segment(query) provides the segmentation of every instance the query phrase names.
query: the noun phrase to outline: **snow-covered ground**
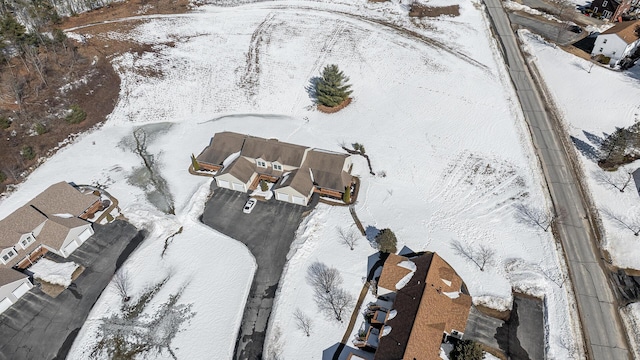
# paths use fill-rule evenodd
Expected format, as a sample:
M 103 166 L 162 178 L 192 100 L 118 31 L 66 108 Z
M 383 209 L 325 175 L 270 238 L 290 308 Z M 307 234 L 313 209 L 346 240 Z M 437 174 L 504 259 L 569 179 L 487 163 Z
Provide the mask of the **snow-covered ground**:
M 170 281 L 153 300 L 150 312 L 185 285 L 180 302 L 193 304 L 195 315 L 171 344 L 178 358 L 230 358 L 255 265 L 252 257 L 243 245 L 200 224 L 197 219 L 205 203 L 210 179 L 188 174 L 191 153 L 199 153 L 215 132 L 228 130 L 338 151 L 341 144 L 362 143 L 366 148 L 377 176 L 370 176 L 364 159 L 355 157 L 353 173 L 361 177 L 361 189 L 355 208 L 365 227 L 393 229 L 402 248 L 436 251 L 455 268 L 467 284 L 474 301 L 502 310 L 511 306 L 513 289 L 545 297 L 545 331 L 547 359 L 579 358 L 576 323 L 569 315 L 572 306 L 565 286 L 558 286 L 564 266 L 550 234 L 516 221 L 513 204 L 523 203 L 542 208 L 547 207 L 537 166 L 519 107 L 479 3 L 459 1 L 461 15 L 420 21 L 418 27 L 406 18 L 407 2 L 371 3 L 365 0 L 265 2 L 236 8 L 202 7 L 196 14 L 150 18 L 131 32 L 101 35 L 153 44 L 154 53 L 125 53 L 112 60 L 122 79 L 119 102 L 101 130 L 82 136 L 42 165 L 0 207 L 3 217 L 55 181 L 66 180 L 82 184 L 101 183 L 119 200 L 123 215 L 136 225 L 150 230 L 148 238 L 123 266 L 134 275 L 135 296 L 171 273 Z M 347 326 L 319 313 L 304 275 L 309 264 L 319 260 L 341 271 L 344 289 L 357 298 L 367 274 L 367 259 L 376 252 L 363 237 L 353 251 L 338 243 L 337 228 L 353 226 L 348 208 L 320 205 L 303 221 L 291 250 L 272 317 L 268 344 L 287 358 L 321 359 L 322 352 L 340 341 Z M 354 102 L 338 114 L 326 115 L 315 111 L 305 88 L 326 64 L 336 63 L 352 79 Z M 120 301 L 115 291 L 104 291 L 75 342 L 68 359 L 84 359 L 96 341 L 99 319 L 118 310 Z M 147 134 L 147 148 L 167 186 L 168 196 L 152 190 L 141 174 L 142 160 L 132 151 L 132 132 L 141 126 Z M 472 249 L 483 244 L 496 251 L 491 265 L 482 271 L 455 253 L 450 244 L 455 240 Z M 315 320 L 310 338 L 297 330 L 291 314 L 298 307 Z M 421 40 L 380 23 L 399 23 L 427 36 Z M 167 215 L 153 205 L 173 203 L 176 215 Z M 150 68 L 162 75 L 149 77 Z M 166 238 L 170 241 L 163 257 Z M 451 4 L 442 0 L 433 5 Z
M 627 127 L 640 120 L 640 106 L 637 101 L 640 96 L 640 77 L 637 66 L 629 71 L 617 72 L 599 66 L 565 52 L 547 43 L 537 36 L 525 31 L 520 33 L 520 38 L 524 41 L 526 50 L 531 54 L 553 97 L 570 135 L 574 140 L 587 184 L 599 213 L 602 224 L 602 245 L 610 254 L 613 265 L 623 268 L 640 270 L 640 251 L 637 245 L 638 239 L 630 229 L 625 228 L 604 213 L 609 212 L 630 223 L 639 224 L 637 220 L 640 213 L 640 198 L 632 178 L 623 193 L 599 179 L 603 173 L 596 162 L 599 155 L 599 145 L 604 138 L 618 127 Z M 627 318 L 627 323 L 635 332 L 631 339 L 640 339 L 640 334 L 637 319 L 640 319 L 640 308 L 635 304 L 627 307 L 622 314 L 626 316 L 633 315 L 632 321 Z M 627 172 L 633 171 L 640 167 L 640 163 L 636 161 L 621 168 L 608 176 L 620 176 L 624 179 Z M 640 356 L 635 343 L 636 356 Z
M 31 266 L 28 270 L 34 273 L 34 277 L 52 284 L 55 284 L 67 287 L 71 284 L 72 279 L 72 275 L 79 266 L 73 262 L 56 263 L 56 262 L 46 259 L 40 259 L 37 263 Z

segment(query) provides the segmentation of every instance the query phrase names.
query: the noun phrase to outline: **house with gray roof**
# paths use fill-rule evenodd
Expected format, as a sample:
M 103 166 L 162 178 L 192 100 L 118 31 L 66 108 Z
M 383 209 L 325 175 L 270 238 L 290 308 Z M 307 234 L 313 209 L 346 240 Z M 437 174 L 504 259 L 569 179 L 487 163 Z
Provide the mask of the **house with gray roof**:
M 16 210 L 0 221 L 0 312 L 4 311 L 33 286 L 28 277 L 21 270 L 26 269 L 49 251 L 66 258 L 89 238 L 94 233 L 92 224 L 85 219 L 91 217 L 101 206 L 100 197 L 91 193 L 83 193 L 71 185 L 65 182 L 60 182 L 52 185 L 26 204 Z
M 220 187 L 245 192 L 256 189 L 261 179 L 273 183 L 272 189 L 277 200 L 306 206 L 314 193 L 334 198 L 341 199 L 346 190 L 351 188 L 352 178 L 350 174 L 352 165 L 350 155 L 283 142 L 276 139 L 268 139 L 230 132 L 216 133 L 210 143 L 196 159 L 201 168 L 215 173 L 216 184 Z

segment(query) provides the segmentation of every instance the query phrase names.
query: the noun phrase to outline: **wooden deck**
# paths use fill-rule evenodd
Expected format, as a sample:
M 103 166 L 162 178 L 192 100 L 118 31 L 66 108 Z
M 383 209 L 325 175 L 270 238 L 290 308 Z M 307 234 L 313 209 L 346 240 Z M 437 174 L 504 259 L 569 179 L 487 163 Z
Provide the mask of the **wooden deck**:
M 26 257 L 17 264 L 16 267 L 17 268 L 21 270 L 25 269 L 29 267 L 38 260 L 45 255 L 48 251 L 45 247 L 41 246 L 39 246 Z
M 249 187 L 249 191 L 252 191 L 258 188 L 260 181 L 263 180 L 273 183 L 277 182 L 279 178 L 264 174 L 259 174 L 254 180 Z

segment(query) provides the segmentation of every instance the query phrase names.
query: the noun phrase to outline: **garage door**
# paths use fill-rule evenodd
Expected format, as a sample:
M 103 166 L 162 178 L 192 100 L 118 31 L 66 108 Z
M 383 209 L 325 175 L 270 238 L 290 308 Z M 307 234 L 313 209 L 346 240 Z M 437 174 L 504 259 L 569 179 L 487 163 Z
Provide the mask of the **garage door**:
M 217 180 L 218 184 L 219 187 L 224 188 L 231 188 L 230 183 L 229 181 L 223 180 Z
M 79 244 L 74 240 L 68 245 L 64 248 L 64 251 L 67 256 L 77 249 L 79 246 Z
M 0 313 L 4 312 L 5 310 L 9 308 L 12 304 L 11 300 L 7 298 L 5 298 L 1 301 L 0 302 Z
M 233 186 L 233 190 L 240 191 L 245 191 L 244 189 L 244 185 L 240 183 L 235 183 L 234 181 Z
M 289 201 L 289 197 L 288 194 L 282 193 L 277 193 L 277 200 L 282 201 Z
M 12 292 L 15 297 L 19 298 L 27 292 L 28 292 L 30 288 L 28 284 L 24 283 L 22 285 Z
M 292 195 L 293 202 L 294 204 L 305 205 L 305 201 L 303 197 L 293 196 Z
M 84 243 L 93 233 L 91 227 L 89 227 L 79 235 L 79 238 L 82 243 Z

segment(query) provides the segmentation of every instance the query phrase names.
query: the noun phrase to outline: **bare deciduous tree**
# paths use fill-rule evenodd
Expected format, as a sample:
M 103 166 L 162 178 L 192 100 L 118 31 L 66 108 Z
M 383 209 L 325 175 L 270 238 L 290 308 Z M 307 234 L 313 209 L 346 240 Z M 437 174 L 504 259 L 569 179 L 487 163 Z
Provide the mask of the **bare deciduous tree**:
M 515 204 L 514 207 L 516 211 L 515 214 L 516 219 L 520 222 L 526 224 L 539 227 L 546 232 L 557 219 L 557 216 L 547 210 L 533 207 L 528 205 L 522 204 Z
M 129 273 L 125 270 L 121 268 L 114 274 L 113 281 L 114 286 L 115 290 L 120 296 L 124 302 L 128 302 L 130 299 L 129 292 L 131 287 Z
M 296 323 L 297 328 L 305 333 L 307 337 L 310 336 L 312 324 L 312 319 L 308 316 L 301 310 L 297 308 L 294 313 L 293 316 Z
M 634 236 L 640 235 L 640 216 L 636 213 L 629 216 L 614 213 L 614 212 L 608 209 L 603 209 L 602 212 L 605 216 L 611 220 L 619 227 L 623 229 L 627 229 L 633 232 Z
M 342 322 L 342 317 L 346 309 L 352 307 L 354 300 L 351 295 L 341 288 L 336 288 L 329 292 L 323 292 L 316 288 L 315 295 L 315 300 L 320 310 L 330 316 L 334 316 L 336 320 Z
M 340 285 L 343 281 L 341 276 L 337 269 L 328 267 L 323 263 L 315 262 L 309 266 L 307 273 L 307 280 L 317 291 L 325 293 L 330 293 Z
M 359 238 L 358 233 L 357 235 L 353 228 L 346 230 L 338 226 L 337 230 L 340 243 L 345 245 L 349 247 L 351 249 L 349 250 L 354 250 L 355 245 L 356 245 Z
M 493 264 L 493 260 L 495 255 L 495 251 L 483 244 L 479 245 L 478 247 L 474 247 L 471 245 L 464 245 L 457 240 L 453 240 L 451 246 L 457 255 L 461 256 L 467 260 L 473 263 L 482 271 L 484 271 L 485 267 Z
M 602 170 L 596 170 L 593 172 L 593 176 L 596 181 L 601 184 L 616 190 L 623 192 L 627 188 L 630 183 L 632 179 L 632 173 L 622 169 L 614 172 L 609 172 Z

